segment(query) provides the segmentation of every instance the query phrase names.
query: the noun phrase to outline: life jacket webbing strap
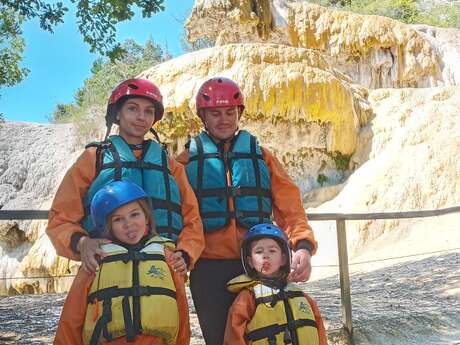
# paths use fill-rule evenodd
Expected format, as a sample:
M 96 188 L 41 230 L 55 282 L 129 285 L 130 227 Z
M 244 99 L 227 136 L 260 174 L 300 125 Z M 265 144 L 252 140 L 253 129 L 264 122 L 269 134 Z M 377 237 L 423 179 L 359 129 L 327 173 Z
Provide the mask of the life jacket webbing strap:
M 110 299 L 121 296 L 130 296 L 137 297 L 141 296 L 160 295 L 164 295 L 176 299 L 176 292 L 173 290 L 165 288 L 145 286 L 140 286 L 136 288 L 132 287 L 125 288 L 111 287 L 102 289 L 89 294 L 88 299 L 88 303 L 92 303 L 96 300 L 105 300 Z
M 256 187 L 235 187 L 229 186 L 226 188 L 212 188 L 201 191 L 201 197 L 209 197 L 213 196 L 220 197 L 227 196 L 225 197 L 233 196 L 231 197 L 238 196 L 253 195 L 259 192 L 257 189 Z M 264 197 L 271 198 L 271 191 L 263 188 L 260 192 Z
M 255 175 L 256 181 L 256 190 L 258 206 L 259 211 L 263 210 L 262 192 L 261 179 L 261 174 L 259 168 L 259 163 L 256 152 L 256 139 L 253 135 L 250 138 L 250 143 L 251 157 L 254 168 Z M 259 214 L 259 224 L 264 223 L 263 215 Z
M 119 181 L 121 180 L 122 172 L 122 162 L 120 158 L 119 154 L 114 144 L 112 142 L 108 147 L 108 148 L 112 154 L 113 160 L 114 175 L 114 179 L 115 181 Z M 104 167 L 104 165 L 102 165 L 102 170 Z
M 249 153 L 235 152 L 234 152 L 229 151 L 225 152 L 202 153 L 201 156 L 204 159 L 216 158 L 221 159 L 251 159 L 255 156 L 254 155 L 253 153 Z M 189 162 L 193 161 L 198 160 L 201 158 L 198 154 L 189 158 Z M 259 159 L 263 159 L 263 155 L 261 154 L 257 154 L 256 152 L 255 157 Z
M 140 296 L 132 295 L 133 319 L 133 334 L 141 334 L 141 319 Z M 139 272 L 139 261 L 133 261 L 132 270 L 132 281 L 133 285 L 132 287 L 133 291 L 137 291 L 140 287 Z
M 296 325 L 296 320 L 294 319 L 292 309 L 289 303 L 289 301 L 287 297 L 286 291 L 282 290 L 278 293 L 278 294 L 282 300 L 284 306 L 287 323 L 285 332 L 284 337 L 285 344 L 288 344 L 292 342 L 293 345 L 299 345 L 299 342 L 296 330 L 298 328 Z
M 204 212 L 200 215 L 205 218 L 217 218 L 224 217 L 237 218 L 237 219 L 241 217 L 257 217 L 260 215 L 262 215 L 266 217 L 270 217 L 272 213 L 263 211 L 262 212 L 258 211 L 239 211 L 227 212 L 221 211 L 223 212 Z
M 168 209 L 169 212 L 173 212 L 181 214 L 181 205 L 174 203 L 170 200 L 164 200 L 155 198 L 151 198 L 151 202 L 155 210 L 157 208 Z
M 165 261 L 164 255 L 158 254 L 151 254 L 134 250 L 131 250 L 126 253 L 116 254 L 105 257 L 102 261 L 103 263 L 107 263 L 117 261 L 122 261 L 126 263 L 130 261 L 137 261 L 156 260 L 160 260 Z
M 274 304 L 279 301 L 282 300 L 289 298 L 299 297 L 303 297 L 304 296 L 302 291 L 286 291 L 282 294 L 278 293 L 277 294 L 269 295 L 270 296 L 257 297 L 255 300 L 256 305 L 268 303 L 272 303 Z
M 198 161 L 197 164 L 197 182 L 196 195 L 198 200 L 201 201 L 203 190 L 203 181 L 204 159 L 204 153 L 203 144 L 201 138 L 198 136 L 196 139 L 197 152 L 197 156 L 196 156 Z
M 177 210 L 173 210 L 172 206 L 171 197 L 171 189 L 170 185 L 168 164 L 166 151 L 162 150 L 162 156 L 163 174 L 165 183 L 165 187 L 166 205 L 168 219 L 167 223 L 170 228 L 172 228 L 172 212 L 180 213 L 182 209 Z
M 112 320 L 111 305 L 112 303 L 110 299 L 108 300 L 104 300 L 103 305 L 103 311 L 101 316 L 96 323 L 90 341 L 90 345 L 96 345 L 99 343 L 99 339 L 102 332 L 105 339 L 110 341 L 112 338 L 107 328 L 107 324 Z
M 131 313 L 129 301 L 129 297 L 125 296 L 122 300 L 122 304 L 123 316 L 126 334 L 127 341 L 129 342 L 133 342 L 134 340 L 135 335 Z
M 120 162 L 121 167 L 124 168 L 135 168 L 140 169 L 157 170 L 162 171 L 164 170 L 160 165 L 140 160 L 136 161 L 124 161 Z M 106 163 L 102 165 L 101 169 L 108 169 L 115 168 L 118 164 L 114 162 L 109 162 L 111 163 Z M 168 168 L 165 169 L 169 172 Z
M 313 327 L 317 328 L 317 324 L 314 320 L 306 319 L 299 319 L 286 324 L 277 324 L 264 327 L 254 330 L 246 334 L 246 339 L 249 341 L 255 341 L 267 338 L 269 339 L 282 332 L 286 330 L 287 327 L 295 329 L 306 326 Z
M 169 226 L 157 226 L 156 229 L 157 232 L 160 236 L 165 237 L 172 240 L 172 243 L 175 243 L 178 237 L 176 229 L 168 227 Z

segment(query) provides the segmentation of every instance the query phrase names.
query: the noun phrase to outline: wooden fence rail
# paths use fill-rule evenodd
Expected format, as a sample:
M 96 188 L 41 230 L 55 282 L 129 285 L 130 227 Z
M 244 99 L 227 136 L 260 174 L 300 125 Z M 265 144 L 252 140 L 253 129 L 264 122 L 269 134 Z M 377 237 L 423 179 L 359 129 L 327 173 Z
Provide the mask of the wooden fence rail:
M 353 331 L 352 314 L 352 306 L 350 292 L 349 268 L 347 247 L 346 224 L 346 220 L 370 220 L 420 218 L 439 216 L 453 213 L 460 212 L 460 206 L 457 206 L 448 208 L 432 210 L 411 211 L 401 212 L 365 213 L 352 213 L 348 214 L 340 213 L 312 213 L 308 214 L 308 219 L 312 221 L 328 221 L 335 220 L 336 224 L 338 248 L 339 268 L 339 273 L 341 289 L 342 321 L 344 327 L 351 339 Z M 38 219 L 47 220 L 49 210 L 0 210 L 0 220 L 21 220 Z

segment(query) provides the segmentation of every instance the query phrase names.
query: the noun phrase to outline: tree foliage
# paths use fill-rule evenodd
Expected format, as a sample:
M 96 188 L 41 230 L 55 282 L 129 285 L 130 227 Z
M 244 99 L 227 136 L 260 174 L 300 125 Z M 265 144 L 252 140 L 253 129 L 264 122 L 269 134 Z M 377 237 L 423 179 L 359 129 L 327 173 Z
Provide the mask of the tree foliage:
M 29 73 L 28 69 L 20 67 L 19 63 L 22 59 L 22 55 L 24 50 L 24 40 L 21 36 L 20 25 L 22 22 L 22 18 L 13 11 L 4 7 L 3 5 L 0 5 L 0 87 L 5 86 L 11 86 L 16 84 L 22 80 Z
M 429 6 L 422 7 L 416 0 L 308 0 L 311 2 L 326 6 L 347 10 L 358 13 L 365 14 L 369 14 L 385 16 L 410 24 L 416 23 L 433 25 L 441 27 L 455 27 L 460 28 L 460 3 L 455 3 L 433 4 Z
M 95 106 L 105 107 L 108 98 L 112 89 L 119 83 L 124 80 L 135 77 L 141 72 L 158 63 L 164 61 L 164 53 L 161 47 L 155 44 L 152 38 L 149 38 L 143 47 L 131 39 L 122 42 L 121 47 L 126 53 L 121 57 L 112 62 L 108 59 L 100 58 L 94 61 L 91 70 L 93 75 L 84 81 L 84 85 L 76 92 L 74 98 L 75 102 L 71 104 L 58 104 L 50 120 L 53 122 L 62 122 L 77 121 L 90 107 Z
M 24 40 L 22 36 L 21 24 L 26 20 L 37 19 L 41 29 L 52 33 L 55 26 L 64 21 L 64 16 L 68 9 L 61 0 L 51 4 L 41 0 L 1 0 L 0 5 L 0 87 L 14 85 L 22 80 L 27 75 L 28 69 L 20 67 L 24 47 Z M 113 61 L 121 58 L 126 52 L 120 44 L 116 42 L 116 23 L 132 19 L 135 13 L 133 7 L 141 8 L 143 17 L 151 17 L 154 13 L 164 10 L 163 0 L 70 0 L 76 7 L 76 14 L 79 30 L 85 42 L 89 44 L 91 52 L 97 52 Z

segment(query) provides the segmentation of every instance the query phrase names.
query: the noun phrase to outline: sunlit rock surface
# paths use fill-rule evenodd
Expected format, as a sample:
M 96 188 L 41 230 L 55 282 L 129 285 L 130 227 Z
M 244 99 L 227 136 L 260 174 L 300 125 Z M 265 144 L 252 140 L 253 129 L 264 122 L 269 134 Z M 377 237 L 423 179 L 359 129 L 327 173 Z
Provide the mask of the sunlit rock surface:
M 75 138 L 72 125 L 48 125 L 12 122 L 6 122 L 0 126 L 0 210 L 42 209 L 46 210 L 50 207 L 52 199 L 66 170 L 75 159 L 77 153 L 74 148 Z M 47 279 L 19 279 L 23 277 L 39 277 L 60 274 L 66 271 L 60 267 L 67 265 L 67 261 L 56 257 L 54 250 L 45 233 L 46 221 L 33 220 L 23 221 L 0 221 L 0 294 L 11 293 L 35 293 L 62 290 L 64 282 L 59 282 Z
M 191 128 L 196 133 L 202 125 L 195 113 L 195 95 L 202 83 L 210 77 L 223 76 L 233 79 L 240 85 L 245 98 L 245 110 L 243 114 L 241 127 L 248 129 L 259 137 L 261 143 L 274 151 L 278 158 L 286 164 L 291 175 L 300 184 L 303 191 L 311 190 L 319 185 L 317 178 L 320 173 L 328 178 L 329 183 L 335 184 L 342 179 L 344 169 L 340 170 L 335 166 L 334 159 L 337 155 L 349 156 L 354 153 L 360 128 L 366 123 L 371 111 L 366 99 L 367 90 L 349 82 L 348 78 L 333 70 L 317 51 L 281 45 L 251 43 L 253 44 L 234 44 L 206 49 L 184 55 L 154 67 L 144 72 L 142 76 L 150 79 L 159 85 L 164 97 L 166 114 L 159 127 L 159 132 L 171 138 L 185 136 Z
M 361 132 L 357 151 L 351 158 L 351 165 L 355 165 L 356 169 L 344 185 L 340 193 L 332 200 L 323 204 L 312 211 L 317 212 L 340 212 L 349 213 L 382 212 L 441 209 L 460 205 L 460 162 L 457 158 L 460 147 L 460 86 L 422 89 L 384 89 L 372 91 L 368 98 L 376 115 Z M 385 257 L 392 253 L 401 255 L 457 249 L 460 242 L 460 233 L 458 229 L 460 214 L 456 213 L 447 216 L 413 219 L 357 221 L 347 221 L 347 233 L 352 256 L 364 255 Z M 321 224 L 317 224 L 319 238 L 336 231 Z
M 350 12 L 334 10 L 298 0 L 282 1 L 278 0 L 236 1 L 210 0 L 197 0 L 186 24 L 189 40 L 193 42 L 201 38 L 207 38 L 218 45 L 241 42 L 273 42 L 314 49 L 324 53 L 325 58 L 338 69 L 349 76 L 353 81 L 369 88 L 394 87 L 421 87 L 453 84 L 450 69 L 455 68 L 456 63 L 450 59 L 444 61 L 443 56 L 454 54 L 450 51 L 456 49 L 455 45 L 445 44 L 444 53 L 439 52 L 433 42 L 413 27 L 386 17 L 354 14 Z M 459 30 L 452 29 L 451 32 L 458 36 Z

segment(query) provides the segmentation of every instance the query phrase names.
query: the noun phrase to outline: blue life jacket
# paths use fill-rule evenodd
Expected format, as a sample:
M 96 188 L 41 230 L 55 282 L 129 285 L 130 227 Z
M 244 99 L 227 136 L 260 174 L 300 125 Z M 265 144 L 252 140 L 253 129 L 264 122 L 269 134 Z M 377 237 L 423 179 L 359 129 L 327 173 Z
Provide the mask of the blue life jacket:
M 183 226 L 180 192 L 177 184 L 170 171 L 167 153 L 157 142 L 150 140 L 144 142 L 142 157 L 138 160 L 127 143 L 121 136 L 113 135 L 104 142 L 90 144 L 86 147 L 97 147 L 97 161 L 96 168 L 98 175 L 92 183 L 84 199 L 85 215 L 82 221 L 82 225 L 90 235 L 95 236 L 100 235 L 94 233 L 94 227 L 90 216 L 89 207 L 94 194 L 105 185 L 115 180 L 129 180 L 142 187 L 150 198 L 157 232 L 160 236 L 169 238 L 175 241 Z
M 220 229 L 230 222 L 230 218 L 236 218 L 237 224 L 242 227 L 248 229 L 254 225 L 261 223 L 271 223 L 272 208 L 271 191 L 271 182 L 269 170 L 263 158 L 261 150 L 256 138 L 246 131 L 241 131 L 234 139 L 229 152 L 223 152 L 223 145 L 217 146 L 207 133 L 203 132 L 195 138 L 191 139 L 189 149 L 189 160 L 186 170 L 189 181 L 199 202 L 201 216 L 205 231 L 210 232 Z M 231 186 L 228 186 L 226 174 L 226 165 L 231 173 Z M 235 211 L 230 211 L 228 197 L 233 198 Z

